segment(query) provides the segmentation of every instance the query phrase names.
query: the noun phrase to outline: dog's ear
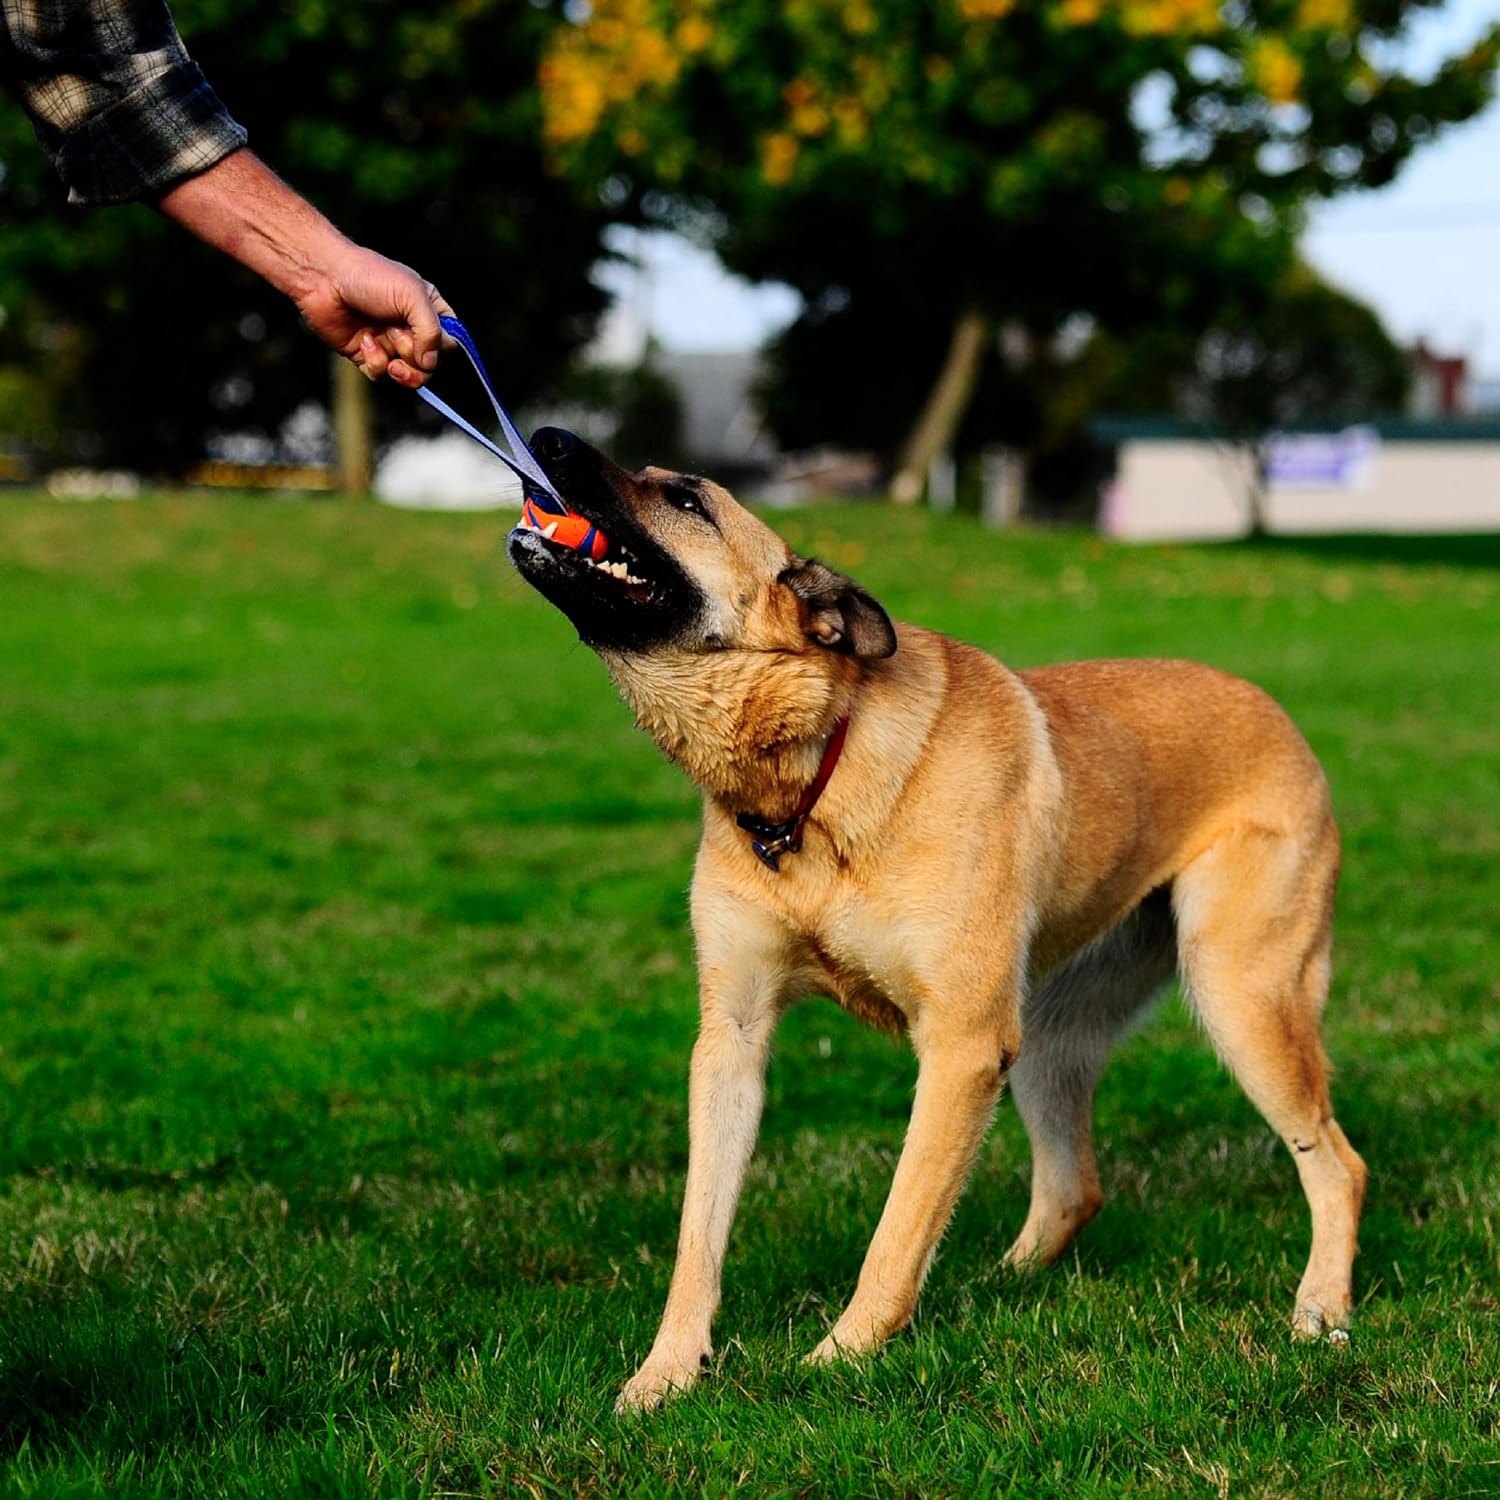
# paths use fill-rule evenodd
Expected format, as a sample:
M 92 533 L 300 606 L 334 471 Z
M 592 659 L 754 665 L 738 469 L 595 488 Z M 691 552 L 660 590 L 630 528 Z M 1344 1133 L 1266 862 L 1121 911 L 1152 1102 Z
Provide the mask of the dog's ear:
M 865 590 L 849 578 L 834 571 L 816 559 L 797 560 L 778 577 L 804 605 L 804 625 L 808 638 L 825 648 L 864 658 L 886 658 L 894 654 L 898 644 L 893 626 L 884 608 Z

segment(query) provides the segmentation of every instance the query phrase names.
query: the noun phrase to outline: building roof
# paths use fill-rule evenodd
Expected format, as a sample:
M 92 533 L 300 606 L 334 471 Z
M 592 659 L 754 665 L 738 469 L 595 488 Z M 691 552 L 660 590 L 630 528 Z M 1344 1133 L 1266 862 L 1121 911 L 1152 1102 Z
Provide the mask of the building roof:
M 1334 421 L 1325 423 L 1301 422 L 1277 430 L 1281 432 L 1314 434 L 1341 431 L 1354 426 L 1370 428 L 1384 441 L 1429 442 L 1500 442 L 1500 418 L 1489 416 L 1445 418 L 1382 417 L 1365 422 Z M 1102 417 L 1089 424 L 1088 431 L 1098 441 L 1111 444 L 1130 441 L 1236 440 L 1236 436 L 1203 424 L 1170 418 L 1134 417 Z

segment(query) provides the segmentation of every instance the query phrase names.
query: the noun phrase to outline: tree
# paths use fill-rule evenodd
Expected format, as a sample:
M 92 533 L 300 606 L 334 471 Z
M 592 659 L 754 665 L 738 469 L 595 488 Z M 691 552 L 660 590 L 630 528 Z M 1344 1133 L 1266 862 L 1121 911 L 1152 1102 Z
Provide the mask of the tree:
M 1275 432 L 1309 425 L 1335 426 L 1401 412 L 1411 383 L 1411 362 L 1367 305 L 1320 280 L 1308 267 L 1298 264 L 1254 305 L 1241 307 L 1200 330 L 1167 327 L 1129 344 L 1105 338 L 1088 352 L 1085 376 L 1108 410 L 1122 414 L 1173 415 L 1252 453 L 1254 484 L 1248 498 L 1252 533 L 1263 533 L 1266 442 Z
M 488 0 L 424 9 L 386 0 L 339 6 L 312 0 L 179 0 L 174 12 L 191 51 L 263 156 L 355 238 L 417 266 L 439 286 L 471 326 L 510 402 L 523 403 L 553 383 L 590 332 L 605 299 L 586 274 L 598 257 L 604 209 L 543 170 L 535 73 L 540 47 L 556 19 L 547 8 Z M 324 351 L 296 327 L 292 308 L 264 284 L 193 242 L 144 207 L 71 210 L 18 110 L 0 111 L 0 304 L 6 319 L 0 366 L 50 391 L 51 433 L 30 433 L 56 449 L 158 471 L 176 471 L 201 456 L 206 435 L 220 429 L 274 431 L 301 402 L 327 400 L 328 366 Z M 408 393 L 392 389 L 377 396 L 387 428 L 430 419 Z
M 648 346 L 639 362 L 628 368 L 597 364 L 576 363 L 555 391 L 557 405 L 547 420 L 568 427 L 609 452 L 617 462 L 632 468 L 654 463 L 677 468 L 686 460 L 683 452 L 684 406 L 681 389 L 657 366 L 657 349 Z
M 1491 94 L 1500 28 L 1424 82 L 1379 63 L 1420 0 L 835 0 L 595 0 L 583 19 L 553 35 L 542 70 L 547 136 L 558 167 L 713 245 L 736 272 L 791 282 L 807 299 L 809 321 L 833 327 L 845 313 L 908 327 L 916 316 L 944 331 L 922 341 L 927 396 L 907 419 L 894 485 L 908 492 L 960 421 L 997 328 L 1009 323 L 1037 350 L 1076 313 L 1119 331 L 1206 319 L 1230 288 L 1268 287 L 1285 271 L 1305 201 L 1388 180 L 1415 147 L 1446 123 L 1471 116 Z M 846 372 L 845 379 L 876 379 L 908 352 L 894 344 L 886 361 Z

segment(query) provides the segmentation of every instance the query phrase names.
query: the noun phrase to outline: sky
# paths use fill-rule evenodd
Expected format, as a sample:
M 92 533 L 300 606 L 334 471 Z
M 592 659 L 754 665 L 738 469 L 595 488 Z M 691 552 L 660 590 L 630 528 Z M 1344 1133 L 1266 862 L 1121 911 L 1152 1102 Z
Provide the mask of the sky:
M 1303 243 L 1304 254 L 1325 278 L 1373 305 L 1398 339 L 1407 344 L 1421 337 L 1441 353 L 1466 355 L 1478 375 L 1500 377 L 1500 105 L 1498 101 L 1477 119 L 1449 130 L 1416 153 L 1394 183 L 1379 191 L 1350 194 L 1314 209 Z M 671 236 L 620 231 L 615 246 L 637 257 L 640 269 L 612 264 L 598 278 L 618 294 L 619 305 L 604 334 L 604 351 L 629 359 L 646 328 L 668 349 L 713 351 L 751 349 L 797 315 L 798 299 L 788 287 L 751 285 L 722 271 L 713 257 Z M 1500 0 L 1452 0 L 1419 18 L 1396 55 L 1404 66 L 1424 72 L 1467 45 L 1500 18 Z
M 1415 155 L 1395 181 L 1383 190 L 1346 195 L 1316 209 L 1302 246 L 1311 263 L 1328 279 L 1375 306 L 1394 335 L 1408 343 L 1422 336 L 1442 353 L 1467 355 L 1479 374 L 1500 377 L 1500 103 L 1494 103 L 1481 117 L 1446 132 Z M 1500 18 L 1500 0 L 1452 0 L 1438 12 L 1422 17 L 1403 60 L 1415 69 L 1427 72 L 1444 56 L 1461 50 Z

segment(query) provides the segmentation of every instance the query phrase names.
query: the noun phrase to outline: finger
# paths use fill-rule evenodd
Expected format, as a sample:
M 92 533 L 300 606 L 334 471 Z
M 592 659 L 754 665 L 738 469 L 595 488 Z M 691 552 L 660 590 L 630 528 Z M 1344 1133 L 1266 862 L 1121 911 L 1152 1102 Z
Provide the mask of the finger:
M 406 309 L 410 346 L 399 351 L 415 366 L 424 370 L 435 368 L 442 339 L 442 333 L 433 299 L 433 289 L 430 284 L 419 280 L 410 306 Z
M 427 377 L 423 372 L 415 369 L 402 359 L 393 359 L 388 366 L 387 373 L 389 379 L 407 388 L 417 389 L 426 383 Z
M 400 325 L 394 325 L 382 331 L 380 343 L 392 356 L 401 358 L 414 367 L 419 361 L 415 340 L 410 329 Z
M 390 356 L 368 329 L 361 332 L 359 346 L 359 362 L 363 370 L 370 379 L 377 380 L 385 374 L 390 362 Z

